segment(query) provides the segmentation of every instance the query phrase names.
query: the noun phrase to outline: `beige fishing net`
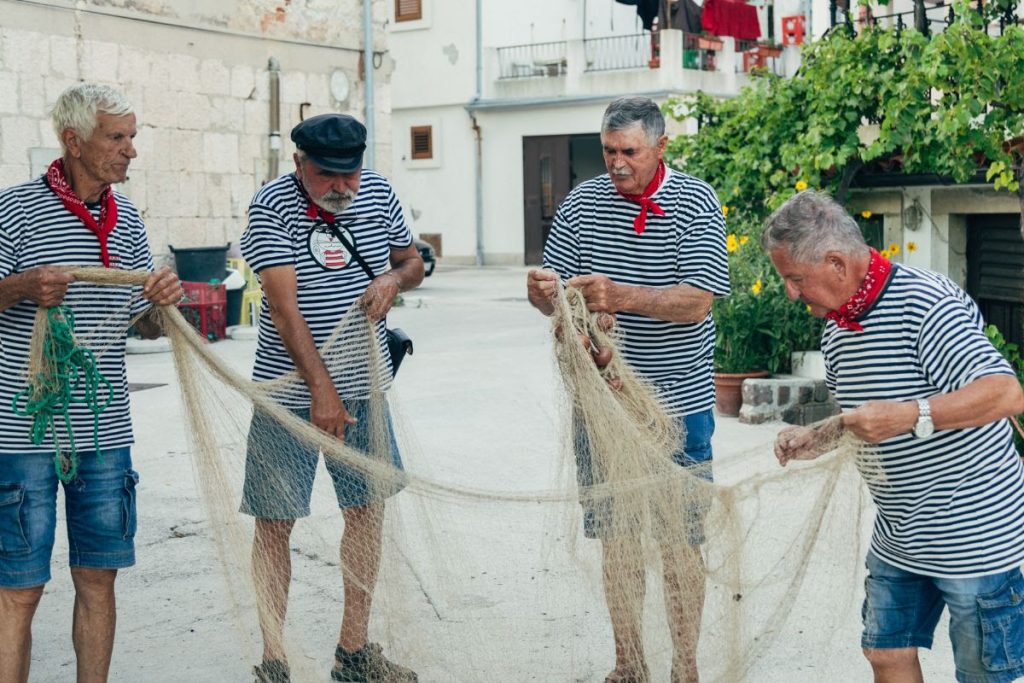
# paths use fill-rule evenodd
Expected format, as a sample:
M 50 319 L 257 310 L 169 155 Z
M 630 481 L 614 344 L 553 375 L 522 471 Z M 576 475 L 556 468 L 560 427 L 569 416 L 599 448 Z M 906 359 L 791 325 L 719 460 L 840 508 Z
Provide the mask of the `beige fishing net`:
M 850 680 L 849 671 L 836 671 L 831 652 L 858 648 L 855 639 L 867 501 L 859 469 L 871 461 L 856 443 L 844 441 L 818 460 L 777 467 L 767 439 L 710 473 L 683 469 L 671 460 L 684 435 L 662 410 L 651 387 L 618 358 L 614 326 L 589 312 L 577 291 L 560 292 L 552 322 L 555 364 L 564 388 L 559 401 L 564 438 L 541 457 L 558 463 L 558 485 L 535 491 L 506 490 L 499 478 L 490 486 L 467 485 L 461 472 L 431 471 L 415 436 L 380 390 L 386 372 L 366 318 L 357 307 L 345 317 L 321 350 L 329 370 L 370 374 L 374 388 L 359 417 L 369 427 L 362 449 L 328 436 L 274 400 L 302 383 L 294 374 L 263 385 L 251 382 L 198 336 L 173 306 L 157 312 L 172 346 L 194 468 L 222 574 L 219 586 L 229 598 L 247 662 L 259 662 L 265 637 L 274 656 L 288 657 L 293 681 L 326 681 L 330 654 L 288 635 L 296 622 L 318 618 L 324 631 L 336 635 L 341 616 L 332 610 L 287 611 L 278 599 L 280 576 L 266 570 L 300 556 L 318 561 L 318 571 L 291 576 L 292 594 L 336 595 L 342 573 L 349 579 L 345 600 L 362 600 L 355 586 L 374 593 L 368 636 L 390 659 L 417 670 L 420 681 L 601 681 L 614 664 L 613 628 L 625 634 L 626 656 L 647 662 L 650 681 L 680 680 L 695 657 L 702 681 Z M 371 510 L 380 515 L 381 535 L 355 539 L 339 554 L 342 518 L 331 495 L 315 494 L 313 516 L 298 521 L 283 554 L 279 544 L 254 544 L 253 518 L 240 512 L 247 453 L 274 462 L 289 461 L 289 450 L 320 450 L 325 461 L 340 463 L 364 478 L 371 499 L 399 492 Z M 269 472 L 249 494 L 273 507 L 297 505 Z M 93 282 L 141 283 L 147 274 L 83 268 L 76 277 Z M 288 438 L 262 442 L 249 436 L 254 412 Z M 594 522 L 600 541 L 584 540 L 580 527 L 584 513 Z M 394 431 L 407 469 L 394 468 L 389 437 Z M 194 642 L 182 657 L 218 657 Z M 576 452 L 590 456 L 585 475 L 577 473 Z M 251 680 L 251 672 L 241 668 L 233 680 Z M 515 558 L 495 568 L 492 557 Z M 629 636 L 632 623 L 641 624 L 638 637 Z M 494 372 L 515 372 L 495 361 Z

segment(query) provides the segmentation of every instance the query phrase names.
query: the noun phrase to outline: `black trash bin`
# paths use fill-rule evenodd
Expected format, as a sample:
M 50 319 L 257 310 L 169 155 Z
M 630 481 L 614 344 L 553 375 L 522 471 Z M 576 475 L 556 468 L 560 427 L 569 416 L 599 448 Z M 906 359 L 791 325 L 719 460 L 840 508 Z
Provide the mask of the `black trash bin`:
M 223 281 L 227 273 L 227 252 L 230 244 L 226 246 L 186 248 L 176 248 L 169 245 L 169 249 L 175 257 L 175 268 L 180 280 L 192 282 L 209 282 L 214 279 L 219 282 Z

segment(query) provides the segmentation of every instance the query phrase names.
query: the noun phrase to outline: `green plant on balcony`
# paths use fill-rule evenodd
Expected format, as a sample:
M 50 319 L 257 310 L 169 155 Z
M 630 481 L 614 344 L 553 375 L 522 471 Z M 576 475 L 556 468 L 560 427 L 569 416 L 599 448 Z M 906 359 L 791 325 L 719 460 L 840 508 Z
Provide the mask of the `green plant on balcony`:
M 984 331 L 987 337 L 1009 362 L 1022 386 L 1024 386 L 1024 359 L 1017 344 L 1008 342 L 996 326 L 990 324 L 985 327 Z M 1015 417 L 1014 434 L 1015 444 L 1019 453 L 1024 454 L 1024 437 L 1021 432 L 1024 425 L 1024 414 Z

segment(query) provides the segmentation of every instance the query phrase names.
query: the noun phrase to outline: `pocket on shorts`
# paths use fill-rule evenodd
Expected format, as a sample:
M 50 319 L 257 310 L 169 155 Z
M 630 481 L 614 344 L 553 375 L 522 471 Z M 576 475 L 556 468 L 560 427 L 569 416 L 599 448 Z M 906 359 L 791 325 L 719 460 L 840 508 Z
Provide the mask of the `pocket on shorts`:
M 989 672 L 999 672 L 1024 667 L 1024 576 L 1019 570 L 1015 570 L 998 590 L 977 597 L 982 629 L 982 662 Z
M 7 556 L 25 555 L 31 552 L 31 547 L 25 535 L 22 516 L 22 506 L 24 501 L 25 491 L 24 486 L 19 484 L 0 484 L 0 554 Z
M 137 516 L 136 489 L 139 479 L 139 473 L 129 468 L 125 473 L 122 495 L 122 508 L 123 538 L 126 540 L 134 538 L 137 527 Z

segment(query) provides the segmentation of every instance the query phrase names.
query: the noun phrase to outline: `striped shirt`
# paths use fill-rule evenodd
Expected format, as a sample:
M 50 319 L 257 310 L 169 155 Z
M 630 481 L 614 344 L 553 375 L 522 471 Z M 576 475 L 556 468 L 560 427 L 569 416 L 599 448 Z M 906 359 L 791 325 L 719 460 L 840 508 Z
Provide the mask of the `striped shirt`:
M 242 255 L 257 273 L 269 267 L 292 266 L 296 272 L 298 305 L 316 344 L 322 345 L 372 281 L 321 219 L 308 218 L 306 200 L 293 173 L 270 182 L 257 192 L 249 208 L 248 226 L 241 240 Z M 412 236 L 392 187 L 384 177 L 371 170 L 363 170 L 358 192 L 352 204 L 336 217 L 336 227 L 358 251 L 374 273 L 379 275 L 389 269 L 390 249 L 404 249 L 412 244 Z M 253 376 L 256 381 L 273 380 L 296 369 L 272 320 L 264 296 L 259 319 L 258 341 Z M 369 349 L 362 359 L 327 363 L 336 389 L 343 400 L 368 398 L 371 385 L 368 368 L 369 354 Z M 304 407 L 310 404 L 309 390 L 300 381 L 275 394 L 275 399 L 287 407 Z M 377 342 L 383 364 L 379 385 L 386 389 L 391 381 L 390 360 L 386 346 L 384 321 L 379 321 L 375 327 Z M 343 349 L 359 344 L 361 340 L 341 338 L 338 345 Z
M 102 266 L 98 237 L 67 209 L 42 178 L 0 191 L 0 279 L 43 265 Z M 141 287 L 109 287 L 77 282 L 70 284 L 64 303 L 75 315 L 77 342 L 95 353 L 98 369 L 112 384 L 112 402 L 99 417 L 99 444 L 102 449 L 128 446 L 133 443 L 125 365 L 125 331 L 131 318 L 150 305 L 140 297 Z M 26 299 L 0 313 L 0 450 L 7 452 L 53 452 L 54 446 L 49 435 L 39 447 L 30 442 L 31 418 L 15 416 L 11 407 L 14 396 L 26 386 L 29 347 L 37 305 Z M 112 268 L 153 270 L 153 262 L 142 219 L 127 198 L 115 192 L 118 221 L 108 240 Z M 78 450 L 93 450 L 94 416 L 83 402 L 72 402 L 69 409 L 74 442 Z M 58 443 L 65 448 L 72 443 L 65 426 L 57 422 Z M 74 399 L 83 400 L 83 389 L 73 390 Z M 89 207 L 95 218 L 99 215 L 99 204 Z M 101 391 L 99 398 L 105 400 L 108 393 Z
M 891 438 L 878 445 L 884 473 L 883 482 L 867 481 L 878 510 L 870 549 L 880 558 L 905 570 L 933 577 L 966 578 L 1008 571 L 1024 562 L 1024 467 L 1014 450 L 1010 425 L 1005 418 L 976 428 L 938 430 L 929 438 L 917 438 L 909 433 Z M 970 297 L 945 276 L 896 264 L 890 281 L 873 307 L 859 319 L 864 332 L 845 331 L 829 321 L 823 334 L 822 347 L 826 362 L 826 380 L 843 409 L 850 410 L 870 400 L 910 401 L 956 391 L 985 376 L 1014 374 L 1007 362 L 984 336 L 980 311 Z
M 607 173 L 576 186 L 557 210 L 544 253 L 544 267 L 554 270 L 563 280 L 584 274 L 603 274 L 618 284 L 662 288 L 686 284 L 722 297 L 730 293 L 723 211 L 713 189 L 707 183 L 666 167 L 666 177 L 652 198 L 666 213 L 662 217 L 649 212 L 645 231 L 638 235 L 632 224 L 641 207 L 618 194 Z M 715 327 L 711 315 L 696 323 L 674 323 L 628 312 L 617 313 L 623 356 L 633 369 L 653 383 L 670 415 L 685 415 L 706 410 L 714 405 L 713 362 Z

